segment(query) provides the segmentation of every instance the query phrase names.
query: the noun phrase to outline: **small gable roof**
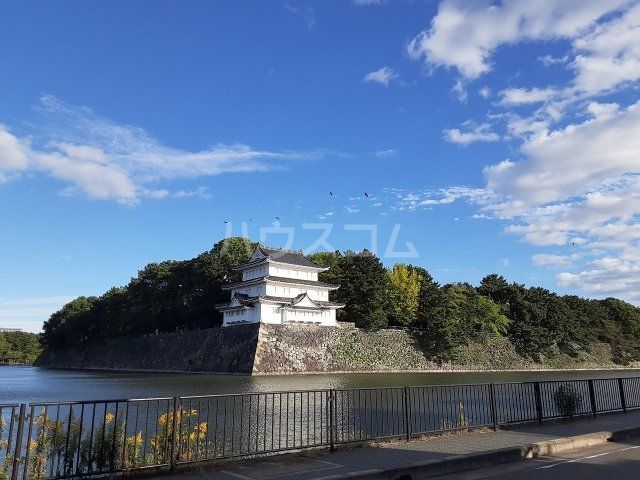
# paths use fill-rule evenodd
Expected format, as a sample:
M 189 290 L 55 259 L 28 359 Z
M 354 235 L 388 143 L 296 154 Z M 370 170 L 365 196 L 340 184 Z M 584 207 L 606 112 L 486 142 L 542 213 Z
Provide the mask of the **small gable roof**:
M 322 270 L 326 270 L 326 268 L 315 264 L 307 259 L 301 251 L 296 251 L 267 247 L 259 244 L 253 253 L 248 262 L 235 268 L 236 269 L 242 269 L 262 262 L 268 260 L 279 263 L 292 265 L 316 269 Z

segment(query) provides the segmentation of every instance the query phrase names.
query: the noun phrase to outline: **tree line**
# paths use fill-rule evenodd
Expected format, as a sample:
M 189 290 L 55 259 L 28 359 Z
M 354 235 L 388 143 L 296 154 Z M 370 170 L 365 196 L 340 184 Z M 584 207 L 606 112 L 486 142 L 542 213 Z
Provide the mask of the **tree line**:
M 471 340 L 495 336 L 507 337 L 522 355 L 535 359 L 554 350 L 574 356 L 596 342 L 609 343 L 615 361 L 623 364 L 640 358 L 640 309 L 624 301 L 612 298 L 601 300 L 586 299 L 575 296 L 561 296 L 546 289 L 508 282 L 504 277 L 494 274 L 484 277 L 478 286 L 462 283 L 439 285 L 425 268 L 400 263 L 387 270 L 376 255 L 365 250 L 361 252 L 321 252 L 309 256 L 309 260 L 331 269 L 320 274 L 320 280 L 341 285 L 332 295 L 332 300 L 345 303 L 346 307 L 338 311 L 338 321 L 354 322 L 357 327 L 372 329 L 392 327 L 409 328 L 421 333 L 419 337 L 426 352 L 435 358 L 446 359 L 454 348 Z M 52 349 L 105 338 L 205 328 L 221 325 L 223 317 L 213 306 L 229 300 L 229 293 L 220 289 L 224 284 L 238 280 L 238 274 L 231 267 L 247 260 L 255 245 L 246 239 L 236 237 L 216 243 L 212 249 L 190 260 L 150 263 L 125 286 L 111 289 L 99 297 L 79 297 L 54 313 L 44 325 L 43 342 Z
M 39 334 L 16 331 L 0 332 L 0 363 L 32 364 L 41 352 L 42 348 Z

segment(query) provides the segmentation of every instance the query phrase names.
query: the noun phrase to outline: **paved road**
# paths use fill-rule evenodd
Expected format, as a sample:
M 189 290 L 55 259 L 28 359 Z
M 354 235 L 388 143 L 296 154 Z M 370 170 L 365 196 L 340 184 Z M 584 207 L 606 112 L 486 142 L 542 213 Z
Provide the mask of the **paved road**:
M 568 480 L 635 480 L 640 479 L 640 438 L 622 443 L 611 443 L 587 449 L 582 449 L 557 456 L 553 456 L 467 472 L 439 477 L 438 480 L 478 480 L 482 479 L 505 480 L 553 480 L 557 479 Z
M 204 466 L 193 472 L 187 472 L 173 476 L 162 476 L 152 477 L 158 480 L 262 480 L 273 480 L 283 478 L 290 480 L 315 480 L 328 476 L 346 473 L 353 473 L 371 469 L 389 469 L 429 461 L 540 442 L 600 431 L 614 431 L 632 427 L 640 427 L 640 410 L 623 414 L 602 415 L 595 418 L 577 419 L 570 423 L 514 426 L 512 429 L 462 435 L 446 435 L 426 440 L 401 441 L 384 444 L 378 448 L 350 448 L 338 449 L 333 455 L 326 451 L 318 451 L 301 454 L 279 455 L 253 460 L 249 459 L 232 462 L 222 462 L 213 466 Z M 511 469 L 481 470 L 485 476 L 468 476 L 446 477 L 453 479 L 491 478 L 486 475 L 501 475 L 513 471 L 515 464 L 520 472 L 517 478 L 531 467 L 545 465 L 548 460 L 529 460 L 509 465 Z M 640 480 L 640 448 L 629 451 L 637 465 L 637 474 L 628 478 Z M 552 475 L 531 478 L 549 479 L 562 478 L 554 475 L 561 470 L 559 466 L 548 469 Z M 623 444 L 613 444 L 605 446 L 611 448 L 623 448 Z M 616 480 L 618 476 L 612 475 L 604 480 Z M 504 476 L 505 480 L 514 477 Z M 563 459 L 569 459 L 568 453 Z M 583 451 L 575 456 L 581 456 Z

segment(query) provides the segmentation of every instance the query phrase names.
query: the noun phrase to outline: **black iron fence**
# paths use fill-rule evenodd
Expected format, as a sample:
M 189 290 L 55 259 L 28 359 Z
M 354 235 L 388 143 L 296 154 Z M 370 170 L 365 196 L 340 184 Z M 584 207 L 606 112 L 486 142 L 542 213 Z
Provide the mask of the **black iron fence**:
M 21 404 L 0 404 L 0 480 L 25 480 L 70 478 L 146 469 L 170 469 L 182 464 L 321 447 L 333 448 L 337 445 L 372 440 L 396 438 L 407 439 L 433 433 L 532 422 L 568 416 L 589 415 L 640 408 L 640 377 L 515 383 L 314 390 L 139 399 Z

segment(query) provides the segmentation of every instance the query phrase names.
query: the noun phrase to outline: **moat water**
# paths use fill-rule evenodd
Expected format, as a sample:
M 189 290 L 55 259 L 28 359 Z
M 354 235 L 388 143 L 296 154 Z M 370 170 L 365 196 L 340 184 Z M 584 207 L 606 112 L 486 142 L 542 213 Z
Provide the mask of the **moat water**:
M 441 373 L 392 373 L 267 376 L 259 377 L 199 374 L 174 374 L 128 373 L 59 370 L 25 366 L 0 366 L 0 403 L 116 399 L 187 395 L 201 395 L 225 393 L 259 392 L 283 390 L 419 385 L 532 381 L 539 380 L 601 378 L 640 376 L 640 370 L 602 371 L 523 372 Z

